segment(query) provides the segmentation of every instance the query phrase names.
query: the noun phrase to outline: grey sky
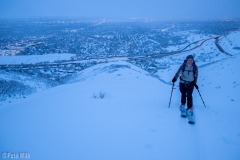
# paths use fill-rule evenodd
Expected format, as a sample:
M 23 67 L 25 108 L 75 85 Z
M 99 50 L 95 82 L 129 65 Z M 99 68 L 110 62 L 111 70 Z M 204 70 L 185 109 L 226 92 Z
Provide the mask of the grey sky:
M 145 17 L 152 18 L 165 19 L 174 18 L 172 19 L 181 18 L 190 18 L 194 19 L 207 18 L 240 18 L 240 0 L 0 0 L 0 17 L 4 18 L 7 17 L 40 17 L 53 16 L 76 17 L 102 17 L 119 19 L 124 18 L 134 18 L 132 17 L 145 18 Z

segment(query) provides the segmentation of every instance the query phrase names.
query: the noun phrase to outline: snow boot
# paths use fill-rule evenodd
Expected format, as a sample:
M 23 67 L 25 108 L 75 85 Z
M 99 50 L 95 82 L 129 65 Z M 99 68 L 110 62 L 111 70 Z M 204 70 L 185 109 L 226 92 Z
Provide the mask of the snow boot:
M 194 124 L 195 123 L 195 119 L 194 114 L 192 109 L 187 109 L 186 113 L 187 115 L 189 125 L 190 124 Z
M 187 117 L 185 105 L 181 105 L 179 109 L 180 109 L 181 115 L 181 117 L 185 117 L 183 118 Z

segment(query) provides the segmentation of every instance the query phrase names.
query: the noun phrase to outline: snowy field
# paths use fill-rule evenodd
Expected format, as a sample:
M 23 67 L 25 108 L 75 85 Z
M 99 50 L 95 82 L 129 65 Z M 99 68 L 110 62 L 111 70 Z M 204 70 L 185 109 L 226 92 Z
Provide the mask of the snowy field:
M 228 56 L 218 51 L 215 47 L 214 42 L 209 41 L 198 49 L 188 52 L 157 59 L 155 63 L 165 66 L 154 74 L 148 72 L 128 61 L 117 60 L 107 63 L 97 64 L 81 71 L 65 84 L 31 94 L 25 98 L 16 99 L 10 103 L 5 102 L 0 105 L 0 148 L 1 158 L 12 158 L 25 152 L 34 160 L 70 159 L 87 160 L 173 160 L 177 159 L 184 160 L 240 160 L 240 129 L 239 125 L 240 119 L 240 110 L 239 106 L 240 98 L 238 93 L 240 89 L 240 78 L 238 69 L 240 61 L 240 51 L 235 47 L 240 47 L 239 32 L 224 36 L 220 41 L 232 56 Z M 170 109 L 168 107 L 171 89 L 171 80 L 180 65 L 188 54 L 193 54 L 199 67 L 199 76 L 198 83 L 200 91 L 207 108 L 205 108 L 196 88 L 193 93 L 194 105 L 194 112 L 196 116 L 196 125 L 187 124 L 187 119 L 180 117 L 179 107 L 180 103 L 180 94 L 177 82 L 174 90 Z

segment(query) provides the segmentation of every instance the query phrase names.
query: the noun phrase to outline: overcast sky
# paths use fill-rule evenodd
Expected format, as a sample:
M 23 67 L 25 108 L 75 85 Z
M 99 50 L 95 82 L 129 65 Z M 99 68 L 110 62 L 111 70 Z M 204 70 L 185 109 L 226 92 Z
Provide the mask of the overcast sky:
M 189 18 L 193 19 L 210 18 L 215 18 L 219 19 L 224 18 L 240 18 L 240 0 L 0 0 L 0 18 L 17 17 L 46 17 L 50 16 L 67 17 L 90 17 L 113 18 L 117 19 L 126 18 L 147 18 L 168 19 Z

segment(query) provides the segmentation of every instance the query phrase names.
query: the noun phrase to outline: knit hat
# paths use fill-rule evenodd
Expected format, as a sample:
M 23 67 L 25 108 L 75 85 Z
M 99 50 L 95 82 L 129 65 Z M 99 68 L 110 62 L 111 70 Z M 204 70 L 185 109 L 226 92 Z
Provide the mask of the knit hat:
M 188 55 L 186 58 L 186 60 L 191 59 L 195 60 L 193 59 L 195 58 L 191 55 Z

